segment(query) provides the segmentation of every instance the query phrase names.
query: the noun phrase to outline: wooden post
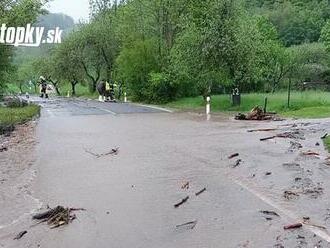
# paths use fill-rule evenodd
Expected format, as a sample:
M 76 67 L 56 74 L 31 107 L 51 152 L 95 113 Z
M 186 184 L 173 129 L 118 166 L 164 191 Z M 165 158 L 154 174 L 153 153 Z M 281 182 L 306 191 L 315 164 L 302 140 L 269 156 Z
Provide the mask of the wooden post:
M 264 102 L 264 113 L 267 113 L 267 109 L 268 99 L 269 98 L 265 97 Z

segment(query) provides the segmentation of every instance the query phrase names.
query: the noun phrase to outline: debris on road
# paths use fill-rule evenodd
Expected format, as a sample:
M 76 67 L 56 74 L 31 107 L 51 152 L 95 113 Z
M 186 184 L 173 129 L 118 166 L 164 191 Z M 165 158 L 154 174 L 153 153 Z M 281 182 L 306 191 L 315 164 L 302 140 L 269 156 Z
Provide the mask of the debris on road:
M 279 129 L 271 128 L 264 128 L 262 129 L 254 129 L 246 131 L 248 132 L 262 132 L 275 131 Z
M 8 148 L 4 146 L 1 146 L 0 148 L 0 152 L 3 152 L 8 150 Z
M 307 156 L 319 156 L 320 154 L 316 152 L 310 151 L 306 151 L 308 152 L 303 152 L 302 155 Z
M 14 240 L 18 240 L 22 238 L 27 232 L 26 230 L 25 230 L 21 232 L 15 236 Z
M 310 217 L 306 216 L 303 217 L 303 222 L 305 223 L 306 221 L 306 223 L 310 221 Z
M 59 227 L 63 225 L 67 225 L 75 219 L 76 219 L 76 215 L 72 213 L 75 211 L 85 211 L 85 209 L 81 208 L 65 208 L 62 206 L 57 206 L 57 207 L 38 214 L 35 214 L 32 218 L 36 220 L 40 220 L 39 224 L 45 222 L 47 222 L 51 229 Z
M 188 195 L 187 197 L 186 197 L 183 199 L 178 203 L 173 206 L 176 208 L 177 208 L 188 201 L 189 197 Z
M 112 148 L 110 152 L 109 150 L 109 152 L 100 154 L 92 152 L 92 151 L 85 149 L 85 152 L 90 154 L 98 158 L 110 155 L 117 155 L 119 151 L 119 147 L 115 147 L 117 148 Z
M 261 138 L 260 141 L 264 141 L 269 140 L 276 138 L 276 136 L 269 136 L 271 137 Z
M 237 167 L 238 166 L 239 166 L 242 161 L 243 160 L 240 159 L 236 160 L 235 165 L 234 163 L 233 168 Z
M 310 223 L 310 217 L 303 217 L 303 221 L 302 223 L 309 226 L 315 227 L 321 229 L 325 230 L 328 229 L 324 226 L 319 225 Z
M 269 136 L 271 137 L 261 138 L 260 141 L 264 141 L 269 140 L 276 138 L 276 136 Z
M 194 194 L 197 196 L 198 196 L 207 190 L 205 189 L 207 188 L 204 188 L 201 190 Z
M 190 185 L 189 181 L 185 182 L 181 187 L 181 189 L 189 189 Z
M 267 176 L 272 175 L 272 172 L 266 172 L 265 175 Z
M 320 146 L 320 143 L 318 142 L 314 145 L 316 146 Z
M 236 120 L 259 120 L 257 121 L 266 120 L 278 120 L 277 116 L 276 118 L 276 113 L 273 113 L 265 112 L 258 106 L 256 106 L 247 114 L 238 113 L 235 117 Z
M 285 231 L 286 230 L 293 229 L 301 228 L 303 226 L 302 223 L 295 223 L 297 224 L 292 224 L 284 226 Z
M 296 141 L 290 141 L 290 146 L 289 151 L 292 152 L 295 150 L 299 150 L 299 149 L 303 148 L 302 144 Z
M 194 229 L 197 224 L 197 220 L 188 222 L 178 225 L 176 225 L 176 228 L 187 227 L 189 229 Z
M 235 153 L 233 154 L 229 156 L 228 155 L 228 159 L 232 159 L 232 158 L 240 156 L 239 155 L 239 153 Z
M 296 130 L 297 131 L 286 132 L 275 135 L 280 138 L 286 138 L 295 139 L 299 139 L 303 140 L 305 139 L 304 137 L 304 133 L 300 131 Z
M 309 195 L 310 197 L 315 199 L 319 197 L 319 196 L 323 194 L 324 190 L 323 187 L 317 186 L 316 187 L 304 189 L 303 192 L 303 194 Z
M 299 139 L 304 140 L 305 138 L 304 139 L 304 134 L 302 132 L 298 131 L 294 131 L 290 132 L 286 132 L 278 134 L 277 135 L 264 138 L 260 139 L 260 141 L 270 140 L 271 139 L 278 138 L 282 138 Z
M 286 190 L 288 191 L 284 191 L 284 198 L 288 199 L 289 200 L 293 199 L 299 196 L 299 194 L 291 191 Z
M 260 213 L 267 215 L 278 216 L 279 218 L 279 213 L 278 215 L 275 211 L 261 210 Z
M 301 169 L 300 164 L 294 162 L 292 163 L 283 163 L 283 166 L 289 168 L 296 169 L 300 169 L 300 167 Z
M 327 132 L 326 134 L 325 134 L 320 138 L 323 139 L 327 138 L 328 134 Z

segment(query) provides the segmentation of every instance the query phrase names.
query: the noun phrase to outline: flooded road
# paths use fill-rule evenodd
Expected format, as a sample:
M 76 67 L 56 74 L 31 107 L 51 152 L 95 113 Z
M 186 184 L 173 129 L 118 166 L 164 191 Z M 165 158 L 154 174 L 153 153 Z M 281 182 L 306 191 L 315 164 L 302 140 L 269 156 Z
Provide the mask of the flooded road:
M 328 156 L 320 138 L 329 130 L 330 120 L 267 122 L 248 122 L 234 121 L 225 116 L 213 116 L 209 122 L 203 115 L 186 113 L 169 113 L 159 109 L 127 104 L 100 103 L 92 101 L 80 101 L 57 100 L 43 103 L 42 116 L 36 128 L 36 142 L 33 163 L 27 170 L 36 174 L 26 188 L 36 202 L 25 201 L 26 210 L 21 204 L 8 200 L 6 192 L 11 186 L 1 188 L 2 203 L 10 207 L 1 209 L 0 247 L 70 247 L 74 248 L 95 247 L 195 247 L 330 247 L 330 237 L 328 231 L 330 227 L 330 166 L 325 163 Z M 44 224 L 32 227 L 31 212 L 38 210 L 38 204 L 53 206 L 60 205 L 88 209 L 77 214 L 77 220 L 67 226 L 52 230 Z M 284 225 L 300 222 L 305 218 L 310 220 L 301 229 L 283 230 Z M 105 154 L 115 147 L 119 147 L 119 154 L 97 157 L 91 154 Z M 21 240 L 11 240 L 22 230 L 29 231 Z M 286 133 L 290 136 L 283 138 L 278 137 L 264 141 L 259 139 Z M 274 128 L 275 130 L 264 132 L 248 132 L 249 129 Z M 188 196 L 188 200 L 177 208 L 173 206 Z M 190 225 L 177 226 L 189 222 L 197 223 L 192 230 Z M 239 153 L 238 157 L 227 159 L 233 153 Z M 22 212 L 26 214 L 15 222 Z M 275 211 L 278 215 L 273 215 L 268 211 Z M 204 192 L 196 196 L 205 187 Z

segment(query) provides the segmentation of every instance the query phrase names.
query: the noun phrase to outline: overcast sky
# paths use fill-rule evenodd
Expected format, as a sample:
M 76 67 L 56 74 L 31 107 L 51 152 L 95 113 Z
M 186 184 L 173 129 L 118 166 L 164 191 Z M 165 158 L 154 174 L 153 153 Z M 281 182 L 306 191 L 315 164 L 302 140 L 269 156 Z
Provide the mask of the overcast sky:
M 63 13 L 68 15 L 74 18 L 75 21 L 77 22 L 81 19 L 87 20 L 89 15 L 89 0 L 52 0 L 48 5 L 48 9 L 50 12 L 57 13 Z

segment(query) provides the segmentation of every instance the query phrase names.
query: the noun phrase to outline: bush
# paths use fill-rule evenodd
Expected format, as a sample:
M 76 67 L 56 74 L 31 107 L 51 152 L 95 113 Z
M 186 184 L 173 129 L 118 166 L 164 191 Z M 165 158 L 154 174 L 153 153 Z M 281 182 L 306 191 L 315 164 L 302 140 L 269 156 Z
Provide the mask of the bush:
M 174 85 L 176 84 L 170 82 L 167 76 L 163 73 L 150 73 L 150 78 L 147 85 L 147 93 L 146 95 L 147 99 L 145 100 L 152 102 L 161 103 L 165 103 L 170 101 L 174 99 L 176 95 L 177 89 L 177 85 Z
M 29 106 L 21 107 L 15 107 L 11 108 L 5 107 L 0 107 L 0 135 L 14 130 L 15 125 L 22 124 L 32 119 L 40 114 L 40 107 L 36 105 L 27 105 Z
M 7 97 L 3 100 L 5 100 L 5 105 L 10 108 L 16 108 L 23 107 L 28 105 L 27 102 L 22 101 L 20 98 L 16 97 Z

